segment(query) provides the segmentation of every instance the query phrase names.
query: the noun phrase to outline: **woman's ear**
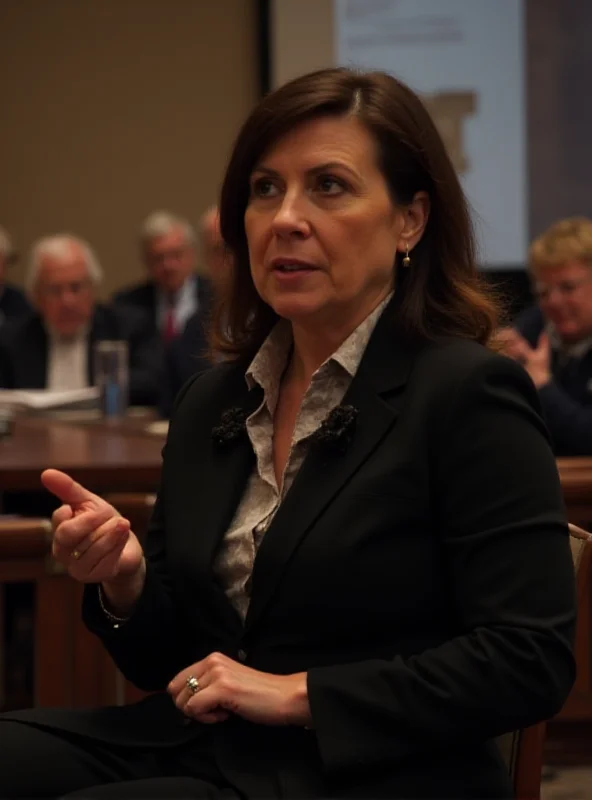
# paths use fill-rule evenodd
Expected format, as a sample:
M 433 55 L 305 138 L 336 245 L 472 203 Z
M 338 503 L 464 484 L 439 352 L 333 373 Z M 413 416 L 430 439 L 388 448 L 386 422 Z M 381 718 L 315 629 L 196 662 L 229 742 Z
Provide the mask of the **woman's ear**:
M 400 235 L 400 240 L 398 246 L 398 250 L 406 253 L 414 248 L 422 237 L 429 217 L 430 207 L 430 199 L 428 193 L 424 191 L 420 191 L 415 194 L 411 202 L 402 208 L 403 218 L 403 226 Z

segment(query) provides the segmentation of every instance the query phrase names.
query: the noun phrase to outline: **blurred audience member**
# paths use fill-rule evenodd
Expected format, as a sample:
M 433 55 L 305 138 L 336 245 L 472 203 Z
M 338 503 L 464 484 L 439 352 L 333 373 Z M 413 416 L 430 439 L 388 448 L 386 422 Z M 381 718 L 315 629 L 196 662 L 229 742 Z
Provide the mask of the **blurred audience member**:
M 226 262 L 228 255 L 220 232 L 218 208 L 214 206 L 203 215 L 200 226 L 202 262 L 206 274 L 209 279 L 209 286 L 205 283 L 199 308 L 189 319 L 180 335 L 170 343 L 166 350 L 164 391 L 161 412 L 167 418 L 170 414 L 175 397 L 181 387 L 191 376 L 208 368 L 211 364 L 211 356 L 208 345 L 206 329 L 213 296 L 227 275 Z
M 202 216 L 200 225 L 201 239 L 202 260 L 205 272 L 213 287 L 220 287 L 228 275 L 227 263 L 228 251 L 222 238 L 220 227 L 219 210 L 217 206 L 213 206 Z
M 516 319 L 511 329 L 506 329 L 501 335 L 506 353 L 524 365 L 538 389 L 545 417 L 558 455 L 592 455 L 592 221 L 585 218 L 570 218 L 555 223 L 530 246 L 529 263 L 537 305 L 528 309 Z
M 148 281 L 119 291 L 114 297 L 115 303 L 140 309 L 149 316 L 154 332 L 158 331 L 165 342 L 169 342 L 181 332 L 190 316 L 198 310 L 201 302 L 202 282 L 195 273 L 196 263 L 196 250 L 195 233 L 189 222 L 166 211 L 157 211 L 148 216 L 141 227 L 140 242 L 141 254 L 148 273 Z
M 149 340 L 143 316 L 131 310 L 126 313 L 96 304 L 96 291 L 102 279 L 102 270 L 95 254 L 86 242 L 68 233 L 41 239 L 32 249 L 27 283 L 34 310 L 26 317 L 6 324 L 0 332 L 0 387 L 8 388 L 64 390 L 82 388 L 93 384 L 93 345 L 100 340 L 126 340 L 129 346 L 130 360 L 130 400 L 132 404 L 156 405 L 158 397 L 158 373 L 161 363 L 158 351 Z
M 7 232 L 4 228 L 0 227 L 0 325 L 7 321 L 27 314 L 30 310 L 30 306 L 24 293 L 18 288 L 5 282 L 6 269 L 16 262 L 17 258 L 10 238 Z

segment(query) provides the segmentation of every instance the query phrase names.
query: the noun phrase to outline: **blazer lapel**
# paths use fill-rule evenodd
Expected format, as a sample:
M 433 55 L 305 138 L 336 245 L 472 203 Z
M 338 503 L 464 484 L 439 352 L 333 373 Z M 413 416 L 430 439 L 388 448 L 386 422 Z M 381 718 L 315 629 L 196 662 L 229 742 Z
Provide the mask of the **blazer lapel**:
M 187 448 L 196 457 L 179 473 L 178 490 L 180 495 L 189 499 L 190 505 L 186 517 L 187 532 L 184 539 L 187 544 L 187 558 L 199 565 L 209 574 L 219 545 L 232 520 L 254 466 L 255 458 L 246 430 L 234 440 L 224 444 L 218 444 L 211 440 L 198 447 Z M 249 391 L 245 383 L 244 370 L 239 370 L 225 391 L 228 402 L 221 400 L 217 409 L 216 424 L 225 410 L 236 407 L 244 410 L 249 416 L 262 402 L 262 392 L 257 389 Z M 217 609 L 225 621 L 235 625 L 239 619 L 219 583 L 213 580 L 213 590 L 218 599 Z M 195 520 L 199 520 L 199 532 L 196 537 Z M 207 460 L 202 456 L 207 452 Z
M 358 370 L 342 403 L 354 405 L 358 410 L 354 438 L 343 455 L 324 453 L 322 447 L 312 446 L 293 484 L 281 505 L 262 541 L 254 565 L 251 600 L 245 626 L 250 629 L 260 617 L 282 578 L 283 573 L 300 542 L 310 530 L 315 521 L 382 442 L 398 417 L 397 392 L 400 397 L 414 360 L 414 349 L 396 336 L 385 313 L 379 322 L 371 339 Z

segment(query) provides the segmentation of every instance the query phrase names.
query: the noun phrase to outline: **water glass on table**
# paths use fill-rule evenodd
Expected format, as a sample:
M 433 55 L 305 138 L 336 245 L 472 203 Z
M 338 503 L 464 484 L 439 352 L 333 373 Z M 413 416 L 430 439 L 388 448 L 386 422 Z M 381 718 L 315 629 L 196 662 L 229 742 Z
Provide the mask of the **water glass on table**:
M 95 383 L 99 390 L 99 399 L 101 412 L 104 418 L 111 419 L 118 419 L 125 416 L 129 400 L 129 386 L 128 345 L 126 341 L 104 340 L 96 343 L 94 353 L 95 365 Z

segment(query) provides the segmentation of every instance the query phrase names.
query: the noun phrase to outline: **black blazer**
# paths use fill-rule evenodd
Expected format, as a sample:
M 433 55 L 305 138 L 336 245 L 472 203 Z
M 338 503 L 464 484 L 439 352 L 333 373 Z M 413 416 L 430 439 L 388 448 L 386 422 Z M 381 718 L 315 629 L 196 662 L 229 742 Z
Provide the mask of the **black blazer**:
M 249 613 L 243 626 L 213 574 L 212 563 L 255 463 L 246 433 L 224 446 L 216 446 L 211 433 L 226 408 L 256 409 L 261 393 L 245 388 L 244 363 L 217 366 L 188 384 L 177 401 L 164 454 L 162 483 L 146 545 L 148 569 L 144 592 L 130 621 L 116 628 L 101 613 L 95 587 L 87 587 L 84 604 L 85 621 L 102 639 L 125 675 L 144 689 L 161 691 L 176 672 L 216 650 L 277 675 L 306 671 L 314 729 L 260 727 L 235 718 L 214 726 L 187 724 L 166 695 L 158 694 L 134 707 L 89 712 L 37 711 L 9 715 L 104 740 L 164 746 L 200 736 L 212 743 L 221 771 L 250 797 L 510 798 L 509 780 L 491 737 L 553 715 L 560 709 L 574 681 L 573 641 L 575 616 L 574 578 L 560 486 L 532 384 L 518 364 L 467 341 L 447 341 L 416 348 L 394 333 L 387 312 L 379 322 L 344 401 L 359 409 L 353 440 L 341 456 L 318 445 L 311 450 L 260 546 L 254 569 Z
M 31 307 L 24 293 L 18 288 L 9 284 L 4 284 L 0 289 L 0 326 L 11 320 L 25 316 L 31 312 Z
M 559 352 L 553 349 L 551 360 L 552 381 L 538 390 L 545 420 L 549 429 L 556 454 L 562 456 L 592 456 L 592 349 L 588 349 L 580 358 L 561 359 Z M 533 348 L 545 327 L 545 319 L 539 307 L 533 306 L 522 313 L 512 324 Z
M 156 405 L 159 399 L 162 370 L 162 352 L 160 344 L 146 328 L 144 316 L 129 308 L 126 312 L 99 305 L 95 308 L 88 340 L 88 379 L 91 386 L 94 382 L 94 360 L 92 356 L 94 345 L 97 341 L 109 339 L 125 339 L 129 345 L 130 371 L 130 403 L 137 405 Z M 47 377 L 48 338 L 42 319 L 37 313 L 32 312 L 25 318 L 8 323 L 0 329 L 0 387 L 11 389 L 40 389 L 46 387 Z

